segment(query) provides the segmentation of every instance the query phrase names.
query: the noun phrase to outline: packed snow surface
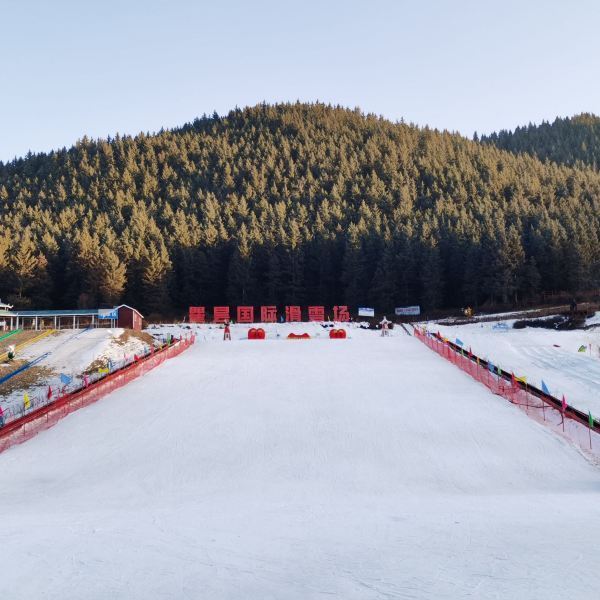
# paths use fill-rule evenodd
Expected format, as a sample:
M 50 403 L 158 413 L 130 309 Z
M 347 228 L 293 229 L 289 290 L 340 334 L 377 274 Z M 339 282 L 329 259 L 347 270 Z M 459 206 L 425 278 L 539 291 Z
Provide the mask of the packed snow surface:
M 439 332 L 453 342 L 457 337 L 464 343 L 465 348 L 470 348 L 476 354 L 491 361 L 505 370 L 514 372 L 518 376 L 526 376 L 528 381 L 539 388 L 543 380 L 553 395 L 559 398 L 564 394 L 569 404 L 585 411 L 591 410 L 594 415 L 600 416 L 600 329 L 561 331 L 538 328 L 512 329 L 513 322 L 509 320 L 507 332 L 494 329 L 495 322 L 470 324 L 459 326 L 441 326 L 430 324 L 428 329 Z
M 278 599 L 444 599 L 471 598 L 536 599 L 597 599 L 597 568 L 600 563 L 600 471 L 568 444 L 398 329 L 386 340 L 374 332 L 351 330 L 351 340 L 328 340 L 318 326 L 270 326 L 267 341 L 246 341 L 243 326 L 233 326 L 233 342 L 222 342 L 220 329 L 199 328 L 199 341 L 191 349 L 88 408 L 80 410 L 28 442 L 0 454 L 0 597 L 13 600 L 30 599 Z M 308 341 L 285 341 L 287 331 L 322 333 Z

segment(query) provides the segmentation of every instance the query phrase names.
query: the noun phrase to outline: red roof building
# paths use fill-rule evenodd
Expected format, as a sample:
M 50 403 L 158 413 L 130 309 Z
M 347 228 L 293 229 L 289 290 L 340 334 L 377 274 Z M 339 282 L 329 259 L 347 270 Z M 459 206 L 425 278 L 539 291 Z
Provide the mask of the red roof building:
M 117 327 L 131 329 L 138 331 L 142 330 L 143 315 L 137 310 L 125 304 L 115 307 L 118 312 Z

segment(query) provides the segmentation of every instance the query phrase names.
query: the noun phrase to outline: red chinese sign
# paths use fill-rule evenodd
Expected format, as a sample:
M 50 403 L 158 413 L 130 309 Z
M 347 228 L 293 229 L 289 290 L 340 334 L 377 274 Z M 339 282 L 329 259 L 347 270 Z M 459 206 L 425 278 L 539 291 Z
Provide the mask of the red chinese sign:
M 325 321 L 325 311 L 324 306 L 308 306 L 308 321 Z
M 205 307 L 189 306 L 189 323 L 205 323 L 206 317 L 206 312 Z
M 286 322 L 301 322 L 301 306 L 286 306 L 285 308 Z
M 237 323 L 254 323 L 254 306 L 237 306 Z
M 333 311 L 334 309 L 334 320 L 341 322 L 348 322 L 350 318 L 348 308 L 347 306 L 334 306 Z
M 261 306 L 261 322 L 266 323 L 275 323 L 277 320 L 277 306 Z
M 237 317 L 237 322 L 247 324 L 255 322 L 255 306 L 239 306 L 234 310 Z M 200 306 L 189 306 L 189 323 L 206 323 L 209 317 L 206 307 Z M 260 323 L 276 323 L 278 314 L 277 306 L 271 305 L 260 306 Z M 213 311 L 213 323 L 224 323 L 231 320 L 230 306 L 214 306 Z M 325 321 L 326 310 L 324 306 L 307 306 L 308 321 L 313 322 Z M 302 310 L 301 306 L 294 305 L 285 307 L 285 318 L 287 322 L 302 322 Z M 333 306 L 334 320 L 338 322 L 350 322 L 350 314 L 348 306 Z
M 223 323 L 230 320 L 230 310 L 228 306 L 215 306 L 213 313 L 213 321 L 216 323 Z

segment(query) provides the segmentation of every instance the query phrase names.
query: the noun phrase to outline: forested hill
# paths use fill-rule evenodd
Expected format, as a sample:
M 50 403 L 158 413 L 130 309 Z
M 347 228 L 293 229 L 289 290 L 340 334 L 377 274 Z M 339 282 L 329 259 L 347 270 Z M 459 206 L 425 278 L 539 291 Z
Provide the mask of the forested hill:
M 513 131 L 502 130 L 489 136 L 482 136 L 480 142 L 487 144 L 492 144 L 503 149 L 518 153 L 525 152 L 532 154 L 543 160 L 547 159 L 559 163 L 569 165 L 588 165 L 599 171 L 600 167 L 600 118 L 592 114 L 582 114 L 569 118 L 556 118 L 553 123 L 545 122 L 539 125 L 530 125 L 523 127 L 518 127 Z
M 149 313 L 171 313 L 191 305 L 284 303 L 374 305 L 380 310 L 418 302 L 427 308 L 517 300 L 547 290 L 582 290 L 597 286 L 600 261 L 600 175 L 593 171 L 543 163 L 527 154 L 519 156 L 451 134 L 391 122 L 355 111 L 321 105 L 294 104 L 256 107 L 203 118 L 177 130 L 102 141 L 84 140 L 67 150 L 29 156 L 0 166 L 0 297 L 19 305 L 69 307 L 127 302 Z

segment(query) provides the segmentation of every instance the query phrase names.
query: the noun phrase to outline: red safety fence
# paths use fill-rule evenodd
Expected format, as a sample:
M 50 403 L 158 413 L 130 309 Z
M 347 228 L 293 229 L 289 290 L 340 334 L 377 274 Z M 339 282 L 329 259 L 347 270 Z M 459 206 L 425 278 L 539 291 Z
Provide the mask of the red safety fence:
M 137 378 L 169 359 L 179 355 L 195 342 L 194 335 L 169 344 L 143 358 L 111 374 L 104 377 L 84 388 L 61 396 L 52 402 L 29 413 L 23 417 L 4 426 L 0 431 L 0 452 L 28 440 L 41 431 L 46 430 L 71 413 L 93 403 Z
M 438 354 L 484 385 L 495 394 L 505 398 L 539 422 L 543 423 L 569 439 L 582 449 L 600 456 L 600 428 L 596 420 L 590 423 L 587 415 L 573 407 L 521 380 L 517 380 L 514 375 L 498 369 L 491 364 L 470 352 L 465 351 L 451 342 L 414 326 L 414 336 Z

